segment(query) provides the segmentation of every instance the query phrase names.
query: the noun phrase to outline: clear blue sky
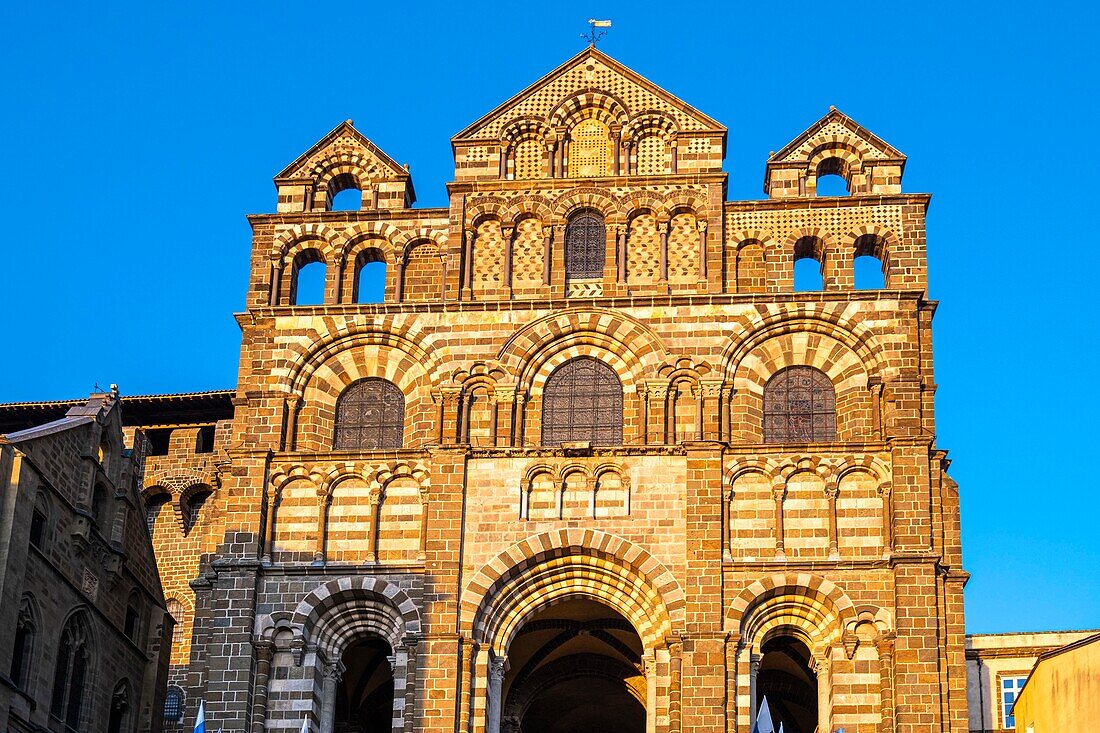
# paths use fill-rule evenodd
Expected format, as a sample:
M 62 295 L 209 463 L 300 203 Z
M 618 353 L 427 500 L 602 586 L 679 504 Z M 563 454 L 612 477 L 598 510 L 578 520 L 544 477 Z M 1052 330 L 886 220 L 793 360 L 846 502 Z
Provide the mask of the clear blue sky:
M 729 127 L 730 198 L 760 198 L 765 159 L 834 105 L 909 155 L 904 190 L 934 193 L 929 219 L 930 295 L 942 302 L 935 321 L 939 444 L 950 451 L 962 492 L 969 631 L 1100 627 L 1099 488 L 1091 462 L 1100 398 L 1094 307 L 1096 277 L 1075 253 L 1095 241 L 1093 144 L 1097 126 L 1096 6 L 1059 4 L 777 3 L 758 1 L 696 10 L 691 4 L 591 3 L 18 3 L 7 6 L 0 53 L 1 135 L 6 169 L 0 184 L 7 229 L 1 300 L 9 329 L 0 372 L 0 401 L 68 398 L 117 381 L 126 395 L 233 387 L 240 336 L 232 314 L 243 309 L 250 241 L 245 214 L 274 210 L 273 174 L 347 117 L 396 160 L 410 163 L 421 206 L 446 205 L 444 184 L 452 175 L 449 136 L 581 49 L 585 18 L 611 17 L 615 26 L 600 48 Z

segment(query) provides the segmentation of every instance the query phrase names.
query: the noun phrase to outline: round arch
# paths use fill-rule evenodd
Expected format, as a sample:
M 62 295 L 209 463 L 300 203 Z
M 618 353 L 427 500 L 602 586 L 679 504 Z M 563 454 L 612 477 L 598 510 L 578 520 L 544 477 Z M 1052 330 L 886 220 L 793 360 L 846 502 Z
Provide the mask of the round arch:
M 530 537 L 506 550 L 488 563 L 474 576 L 463 591 L 461 603 L 462 627 L 501 657 L 505 654 L 512 639 L 525 620 L 539 609 L 575 598 L 589 598 L 610 607 L 631 623 L 647 648 L 658 648 L 673 631 L 683 627 L 685 604 L 683 591 L 669 571 L 644 549 L 622 538 L 594 530 L 563 530 Z

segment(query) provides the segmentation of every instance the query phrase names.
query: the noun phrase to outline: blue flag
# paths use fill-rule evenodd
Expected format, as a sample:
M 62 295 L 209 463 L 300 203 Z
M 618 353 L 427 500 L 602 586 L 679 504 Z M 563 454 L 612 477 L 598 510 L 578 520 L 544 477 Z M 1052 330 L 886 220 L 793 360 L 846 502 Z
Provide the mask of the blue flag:
M 200 703 L 194 727 L 194 733 L 206 733 L 205 718 L 204 703 L 200 698 Z
M 775 729 L 766 696 L 763 698 L 752 729 L 752 733 L 775 733 Z

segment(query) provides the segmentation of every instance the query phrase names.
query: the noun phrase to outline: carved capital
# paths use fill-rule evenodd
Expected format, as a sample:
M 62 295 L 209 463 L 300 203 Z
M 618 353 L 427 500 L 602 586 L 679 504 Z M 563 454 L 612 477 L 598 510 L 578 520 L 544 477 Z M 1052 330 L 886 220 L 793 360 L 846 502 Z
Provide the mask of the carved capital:
M 341 661 L 326 663 L 322 670 L 323 677 L 327 680 L 331 680 L 337 683 L 340 682 L 346 669 L 345 665 Z

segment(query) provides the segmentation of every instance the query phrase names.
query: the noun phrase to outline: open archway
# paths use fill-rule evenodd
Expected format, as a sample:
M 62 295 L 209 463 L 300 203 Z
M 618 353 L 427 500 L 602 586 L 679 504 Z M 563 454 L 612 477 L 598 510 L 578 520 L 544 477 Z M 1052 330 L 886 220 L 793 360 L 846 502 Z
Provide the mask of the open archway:
M 341 664 L 343 673 L 336 690 L 333 732 L 338 733 L 366 733 L 376 731 L 391 731 L 394 727 L 394 710 L 395 684 L 394 671 L 390 661 L 391 649 L 385 641 L 377 637 L 365 636 L 348 645 L 342 655 Z
M 781 723 L 785 733 L 814 733 L 818 726 L 818 700 L 817 679 L 812 667 L 810 651 L 805 644 L 793 636 L 780 634 L 771 638 L 762 645 L 762 653 L 757 674 L 756 698 L 753 705 L 759 710 L 765 698 L 768 703 L 773 729 L 778 730 Z
M 504 733 L 582 733 L 611 730 L 627 733 L 643 733 L 646 728 L 646 682 L 642 660 L 642 642 L 634 628 L 623 616 L 604 604 L 589 599 L 579 598 L 543 608 L 524 623 L 510 644 L 507 656 L 508 663 L 502 686 L 503 707 L 500 730 Z

